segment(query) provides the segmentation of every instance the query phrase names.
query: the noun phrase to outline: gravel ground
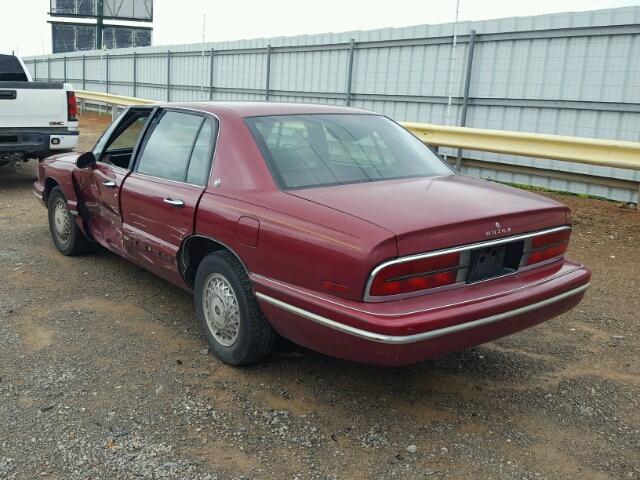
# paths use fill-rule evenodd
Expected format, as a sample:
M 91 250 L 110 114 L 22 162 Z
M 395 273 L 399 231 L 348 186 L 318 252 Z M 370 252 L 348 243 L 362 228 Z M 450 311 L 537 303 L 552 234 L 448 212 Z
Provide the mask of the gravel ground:
M 45 211 L 30 193 L 36 165 L 32 162 L 0 176 L 0 479 L 114 479 L 147 478 L 221 479 L 238 478 L 319 479 L 401 478 L 406 479 L 589 479 L 640 478 L 640 355 L 637 313 L 640 309 L 640 212 L 611 203 L 561 196 L 573 208 L 575 227 L 570 256 L 594 268 L 593 285 L 582 304 L 573 311 L 543 325 L 487 345 L 410 367 L 385 369 L 344 362 L 285 345 L 260 365 L 234 370 L 209 355 L 194 314 L 190 295 L 106 251 L 69 259 L 57 253 L 50 240 Z M 92 116 L 92 123 L 83 118 L 83 147 L 91 144 L 105 122 Z

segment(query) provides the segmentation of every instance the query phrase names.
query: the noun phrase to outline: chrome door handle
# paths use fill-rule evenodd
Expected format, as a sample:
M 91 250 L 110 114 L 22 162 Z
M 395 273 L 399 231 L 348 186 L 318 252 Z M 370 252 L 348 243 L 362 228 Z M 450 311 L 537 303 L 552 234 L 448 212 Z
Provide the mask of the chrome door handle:
M 164 203 L 168 204 L 175 207 L 182 207 L 185 205 L 183 200 L 177 199 L 176 200 L 169 198 L 164 198 Z
M 116 183 L 113 181 L 107 180 L 102 182 L 105 187 L 110 188 L 114 188 L 116 187 Z

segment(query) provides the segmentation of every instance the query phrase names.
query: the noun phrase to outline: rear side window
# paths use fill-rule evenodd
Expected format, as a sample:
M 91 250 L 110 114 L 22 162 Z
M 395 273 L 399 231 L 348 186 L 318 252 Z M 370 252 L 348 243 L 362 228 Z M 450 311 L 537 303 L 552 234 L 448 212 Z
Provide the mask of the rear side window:
M 285 189 L 292 189 L 380 181 L 403 178 L 451 175 L 452 171 L 443 161 L 419 140 L 388 118 L 376 115 L 358 114 L 306 114 L 247 118 L 247 122 L 278 184 Z
M 137 172 L 165 179 L 177 181 L 186 181 L 190 158 L 197 138 L 204 121 L 203 116 L 172 111 L 166 111 L 162 115 L 147 141 L 138 163 Z
M 213 140 L 216 127 L 214 119 L 208 118 L 202 126 L 193 149 L 190 160 L 186 181 L 188 183 L 199 185 L 205 185 L 208 180 L 211 165 Z
M 22 67 L 22 66 L 17 57 L 10 55 L 0 55 L 0 81 L 28 81 L 27 76 Z

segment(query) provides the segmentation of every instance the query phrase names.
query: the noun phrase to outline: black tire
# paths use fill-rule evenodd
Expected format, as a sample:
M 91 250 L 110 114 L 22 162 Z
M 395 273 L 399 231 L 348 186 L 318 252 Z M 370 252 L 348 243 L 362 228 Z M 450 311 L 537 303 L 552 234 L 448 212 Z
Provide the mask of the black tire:
M 76 224 L 74 216 L 69 211 L 67 205 L 67 201 L 60 187 L 54 187 L 50 193 L 48 199 L 48 216 L 50 232 L 54 243 L 57 249 L 65 256 L 75 256 L 87 252 L 91 247 L 90 243 Z M 67 221 L 65 234 L 61 233 L 59 223 Z M 60 214 L 56 221 L 56 208 L 60 209 Z M 55 225 L 58 221 L 58 226 Z
M 277 335 L 262 312 L 252 290 L 247 273 L 237 259 L 227 251 L 221 251 L 207 255 L 201 262 L 196 273 L 195 286 L 195 301 L 198 318 L 201 324 L 208 343 L 214 355 L 224 362 L 231 365 L 244 365 L 254 363 L 262 359 L 271 352 L 277 339 Z M 226 345 L 214 336 L 213 327 L 209 325 L 205 311 L 205 288 L 216 280 L 226 288 L 230 287 L 235 297 L 235 303 L 233 298 L 227 295 L 224 300 L 218 295 L 213 299 L 209 296 L 211 305 L 218 301 L 224 311 L 220 318 L 226 319 L 229 311 L 237 306 L 239 321 L 239 327 L 234 338 L 222 339 L 233 343 Z M 213 311 L 209 310 L 209 316 L 213 318 Z

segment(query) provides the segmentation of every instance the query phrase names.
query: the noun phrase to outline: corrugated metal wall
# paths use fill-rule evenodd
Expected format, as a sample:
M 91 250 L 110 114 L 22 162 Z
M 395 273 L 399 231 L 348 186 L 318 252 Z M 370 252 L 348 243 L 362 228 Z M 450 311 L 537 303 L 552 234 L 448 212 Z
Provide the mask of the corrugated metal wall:
M 268 100 L 279 101 L 346 104 L 383 113 L 399 120 L 458 125 L 464 87 L 466 59 L 471 29 L 477 32 L 471 79 L 467 126 L 625 140 L 640 141 L 640 6 L 616 9 L 460 23 L 453 71 L 449 71 L 452 48 L 453 24 L 449 24 L 216 43 L 127 49 L 27 58 L 26 62 L 36 80 L 66 80 L 78 88 L 160 100 L 266 100 L 268 83 Z M 468 168 L 467 174 L 628 201 L 637 201 L 638 191 L 564 179 L 479 168 Z M 477 152 L 465 152 L 466 158 L 631 180 L 640 182 L 640 172 Z M 450 87 L 453 95 L 451 108 L 447 108 Z M 350 63 L 352 62 L 351 89 L 348 93 Z

